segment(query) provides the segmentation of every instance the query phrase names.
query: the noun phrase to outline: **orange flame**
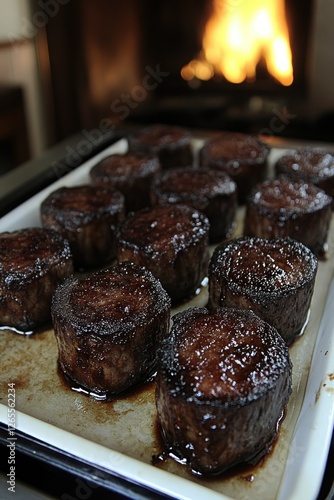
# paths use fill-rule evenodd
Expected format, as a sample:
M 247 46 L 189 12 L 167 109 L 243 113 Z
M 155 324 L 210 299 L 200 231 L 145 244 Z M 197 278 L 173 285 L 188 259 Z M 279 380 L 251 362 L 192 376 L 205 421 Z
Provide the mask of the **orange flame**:
M 202 80 L 210 80 L 214 74 L 223 74 L 227 80 L 233 83 L 240 83 L 246 80 L 253 81 L 256 77 L 256 67 L 262 56 L 266 62 L 268 72 L 278 80 L 282 85 L 289 86 L 293 81 L 292 55 L 290 46 L 288 29 L 285 14 L 284 0 L 213 0 L 213 13 L 206 25 L 202 43 L 202 50 L 199 57 L 182 68 L 181 75 L 186 81 L 195 78 Z

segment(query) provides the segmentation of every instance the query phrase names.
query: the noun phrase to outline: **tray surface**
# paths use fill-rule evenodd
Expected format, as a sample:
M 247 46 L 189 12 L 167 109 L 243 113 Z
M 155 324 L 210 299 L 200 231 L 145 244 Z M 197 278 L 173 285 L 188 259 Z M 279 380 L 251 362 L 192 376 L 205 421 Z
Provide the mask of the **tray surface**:
M 110 401 L 99 401 L 71 389 L 58 370 L 56 345 L 53 330 L 49 329 L 29 336 L 20 335 L 7 331 L 0 331 L 0 346 L 2 365 L 0 380 L 0 421 L 7 423 L 7 410 L 8 384 L 15 383 L 17 428 L 65 452 L 86 460 L 99 467 L 115 472 L 133 481 L 178 498 L 192 498 L 202 495 L 207 499 L 214 498 L 254 499 L 298 498 L 309 499 L 316 498 L 324 470 L 334 421 L 334 366 L 333 313 L 330 306 L 334 299 L 334 289 L 331 285 L 334 265 L 334 221 L 328 238 L 329 249 L 326 261 L 320 261 L 308 324 L 304 333 L 289 349 L 293 365 L 293 390 L 277 440 L 272 451 L 261 464 L 253 468 L 241 469 L 214 479 L 207 479 L 193 475 L 183 466 L 170 459 L 152 466 L 152 458 L 163 450 L 157 424 L 153 382 L 147 383 L 126 395 Z M 121 140 L 15 209 L 0 221 L 0 232 L 39 224 L 39 205 L 49 192 L 62 185 L 70 186 L 89 182 L 89 169 L 98 161 L 109 154 L 126 151 L 126 140 Z M 173 310 L 172 314 L 191 306 L 205 306 L 207 301 L 207 288 L 203 287 L 199 295 L 181 307 Z M 242 206 L 238 212 L 236 229 L 232 238 L 242 234 L 244 211 Z M 270 154 L 271 165 L 283 153 L 285 149 L 273 148 Z M 203 142 L 195 139 L 194 147 L 199 148 Z

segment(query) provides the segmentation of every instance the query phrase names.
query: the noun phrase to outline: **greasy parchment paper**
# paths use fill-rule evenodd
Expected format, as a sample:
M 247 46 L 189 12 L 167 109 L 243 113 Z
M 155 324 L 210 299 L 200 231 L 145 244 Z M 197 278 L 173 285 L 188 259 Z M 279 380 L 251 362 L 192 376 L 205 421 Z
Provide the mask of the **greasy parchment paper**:
M 7 331 L 0 331 L 1 372 L 0 377 L 0 420 L 7 424 L 8 383 L 15 384 L 17 428 L 62 450 L 148 486 L 179 498 L 222 498 L 227 497 L 238 499 L 315 498 L 321 482 L 333 423 L 334 391 L 333 382 L 334 365 L 327 366 L 332 336 L 327 331 L 332 327 L 334 311 L 324 312 L 334 266 L 334 221 L 332 221 L 327 259 L 319 264 L 309 321 L 304 333 L 289 349 L 293 365 L 293 389 L 275 446 L 269 456 L 258 466 L 240 470 L 219 478 L 207 479 L 192 475 L 186 467 L 169 459 L 152 466 L 152 457 L 163 451 L 157 425 L 153 381 L 122 397 L 109 401 L 97 401 L 82 393 L 73 391 L 59 372 L 57 362 L 57 349 L 52 328 L 29 336 L 20 335 Z M 126 141 L 122 140 L 107 149 L 20 206 L 0 221 L 0 232 L 39 224 L 39 205 L 48 193 L 61 185 L 73 185 L 89 182 L 89 171 L 93 164 L 109 154 L 126 151 Z M 205 306 L 207 301 L 207 287 L 203 287 L 199 295 L 180 308 L 172 310 L 172 314 L 191 306 Z M 242 234 L 243 226 L 244 208 L 239 208 L 234 237 Z M 319 455 L 314 456 L 314 445 L 308 441 L 310 437 L 309 426 L 316 432 L 315 441 L 320 440 Z M 273 148 L 270 154 L 271 165 L 285 149 Z M 324 374 L 316 367 L 310 372 L 311 362 L 320 361 Z M 326 411 L 319 415 L 317 408 L 325 398 Z M 322 343 L 313 354 L 320 331 Z M 312 477 L 305 471 L 306 465 L 311 468 Z M 195 149 L 201 146 L 201 141 L 194 141 Z

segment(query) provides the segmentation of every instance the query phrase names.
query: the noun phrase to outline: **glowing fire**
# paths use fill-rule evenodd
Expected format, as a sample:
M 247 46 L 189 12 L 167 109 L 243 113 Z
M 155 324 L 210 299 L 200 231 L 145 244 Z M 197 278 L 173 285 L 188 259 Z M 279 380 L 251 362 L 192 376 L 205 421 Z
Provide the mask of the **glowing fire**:
M 195 78 L 202 80 L 210 80 L 214 74 L 223 74 L 227 80 L 233 83 L 240 83 L 247 79 L 252 82 L 256 77 L 256 67 L 261 58 L 264 58 L 269 73 L 285 86 L 291 85 L 293 81 L 292 55 L 290 46 L 288 29 L 285 14 L 284 0 L 213 0 L 213 13 L 206 26 L 202 42 L 202 50 L 199 57 L 182 68 L 181 75 L 186 81 Z

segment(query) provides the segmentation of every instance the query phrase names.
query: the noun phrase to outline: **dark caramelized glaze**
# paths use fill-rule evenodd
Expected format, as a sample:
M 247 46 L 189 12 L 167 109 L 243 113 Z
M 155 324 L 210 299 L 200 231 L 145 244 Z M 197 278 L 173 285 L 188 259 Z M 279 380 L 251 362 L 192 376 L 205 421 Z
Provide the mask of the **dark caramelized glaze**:
M 244 229 L 245 234 L 263 238 L 290 237 L 305 244 L 318 256 L 322 253 L 327 239 L 331 217 L 331 209 L 332 199 L 321 189 L 315 185 L 286 178 L 268 180 L 259 184 L 254 188 L 247 201 Z
M 211 308 L 223 306 L 249 308 L 277 329 L 284 339 L 289 343 L 300 333 L 306 321 L 313 293 L 315 279 L 318 265 L 318 261 L 312 252 L 302 244 L 292 239 L 275 239 L 267 240 L 259 238 L 241 237 L 225 245 L 217 246 L 211 258 L 209 270 L 209 304 Z
M 70 250 L 67 243 L 55 232 L 36 227 L 19 230 L 11 232 L 5 232 L 0 234 L 0 269 L 1 277 L 5 279 L 6 286 L 10 286 L 15 282 L 19 283 L 20 279 L 34 279 L 38 276 L 43 276 L 49 269 L 50 264 L 62 263 L 63 259 L 70 262 L 71 258 Z
M 289 291 L 290 287 L 299 287 L 307 280 L 312 279 L 317 266 L 317 262 L 312 253 L 307 251 L 302 245 L 295 244 L 292 240 L 286 241 L 281 241 L 273 240 L 269 242 L 259 239 L 243 239 L 236 243 L 234 251 L 227 252 L 224 262 L 226 277 L 236 291 L 245 290 L 254 290 L 254 294 L 266 294 L 281 293 L 286 290 Z M 234 248 L 232 243 L 230 248 Z
M 161 170 L 161 166 L 157 157 L 127 153 L 123 155 L 119 154 L 111 155 L 105 158 L 93 167 L 90 172 L 91 181 L 93 185 L 103 187 L 109 186 L 123 193 L 125 199 L 127 211 L 135 211 L 150 205 L 150 193 L 152 183 L 155 177 Z
M 124 202 L 124 198 L 122 194 L 116 190 L 104 189 L 85 185 L 70 187 L 62 187 L 53 192 L 42 202 L 41 209 L 41 213 L 43 218 L 51 217 L 65 228 L 69 230 L 75 230 L 82 225 L 88 224 L 99 218 L 112 215 L 116 215 L 123 212 Z
M 1 233 L 0 238 L 0 325 L 13 327 L 19 331 L 28 331 L 35 330 L 42 325 L 50 322 L 51 318 L 50 308 L 51 304 L 51 295 L 58 284 L 67 276 L 73 272 L 73 264 L 69 244 L 57 232 L 35 227 L 9 232 Z
M 202 213 L 186 205 L 167 205 L 142 210 L 128 216 L 121 228 L 118 235 L 117 252 L 118 261 L 130 261 L 146 267 L 158 278 L 171 297 L 173 302 L 183 300 L 193 295 L 207 273 L 209 221 Z
M 208 217 L 210 224 L 210 242 L 217 242 L 229 236 L 232 230 L 238 204 L 237 191 L 237 187 L 235 183 L 225 172 L 211 169 L 187 167 L 179 167 L 162 172 L 157 176 L 153 185 L 151 194 L 153 205 L 162 205 L 168 203 L 184 203 L 203 212 Z
M 158 415 L 166 445 L 179 459 L 185 459 L 192 469 L 203 474 L 217 474 L 241 462 L 246 461 L 261 453 L 276 435 L 278 423 L 291 392 L 291 364 L 287 347 L 277 331 L 259 318 L 251 311 L 232 309 L 222 309 L 210 312 L 206 309 L 192 308 L 173 316 L 173 324 L 170 337 L 164 340 L 158 354 L 157 403 Z
M 229 163 L 231 167 L 238 168 L 245 163 L 264 163 L 267 159 L 269 151 L 269 147 L 256 136 L 246 134 L 231 132 L 226 132 L 219 137 L 212 140 L 205 146 L 202 154 L 207 153 L 210 158 L 223 162 Z
M 130 176 L 135 179 L 159 172 L 159 163 L 156 157 L 149 156 L 137 155 L 129 153 L 127 154 L 114 154 L 107 157 L 102 160 L 90 170 L 90 174 L 95 183 L 100 180 L 102 183 L 106 182 L 108 183 L 118 180 L 127 180 Z
M 327 206 L 330 200 L 328 195 L 322 190 L 317 188 L 312 184 L 301 181 L 293 181 L 283 178 L 272 180 L 268 180 L 258 186 L 251 198 L 252 203 L 258 205 L 260 210 L 266 211 L 267 210 L 279 211 L 283 220 L 284 214 L 287 218 L 290 213 L 307 212 L 312 212 Z
M 270 148 L 255 135 L 232 132 L 226 132 L 205 143 L 200 152 L 200 162 L 202 166 L 216 168 L 224 171 L 237 183 L 239 195 L 239 202 L 244 203 L 247 195 L 252 187 L 258 182 L 264 180 L 267 174 L 267 162 Z
M 324 148 L 316 147 L 301 147 L 286 154 L 285 154 L 278 160 L 275 166 L 276 174 L 278 175 L 282 174 L 290 177 L 312 183 L 320 187 L 333 198 L 334 196 L 334 154 Z
M 130 152 L 156 155 L 159 159 L 163 168 L 192 165 L 193 160 L 193 154 L 191 142 L 192 138 L 190 131 L 182 127 L 162 124 L 153 124 L 142 129 L 128 137 L 129 148 Z
M 153 316 L 161 313 L 170 301 L 162 290 L 161 284 L 147 270 L 128 263 L 124 263 L 96 273 L 91 274 L 81 280 L 73 276 L 68 278 L 56 292 L 54 302 L 54 311 L 61 311 L 65 321 L 74 320 L 78 334 L 93 330 L 100 335 L 113 335 L 114 341 L 128 342 L 135 333 L 136 323 L 143 325 L 150 322 Z M 62 321 L 61 316 L 57 321 Z
M 180 144 L 188 144 L 191 138 L 191 135 L 189 131 L 181 127 L 161 124 L 154 124 L 149 126 L 142 129 L 135 134 L 135 139 L 145 145 L 149 148 L 156 147 L 158 148 L 167 145 L 174 147 L 176 147 Z
M 80 280 L 74 277 L 67 279 L 55 292 L 52 305 L 52 317 L 57 342 L 59 362 L 62 370 L 67 378 L 91 393 L 106 396 L 123 392 L 140 381 L 149 378 L 155 369 L 156 359 L 156 350 L 159 343 L 169 330 L 170 299 L 158 280 L 147 270 L 129 263 L 115 265 L 109 269 L 91 274 Z
M 42 202 L 40 211 L 43 226 L 58 232 L 69 241 L 75 267 L 81 269 L 99 267 L 111 261 L 115 256 L 115 234 L 116 230 L 125 217 L 124 195 L 115 190 L 96 187 L 88 185 L 82 185 L 71 187 L 62 187 L 53 192 Z
M 264 322 L 259 322 L 255 315 L 249 314 L 241 314 L 231 310 L 226 315 L 192 312 L 192 321 L 190 312 L 177 320 L 177 327 L 181 333 L 175 340 L 178 351 L 177 362 L 181 372 L 182 383 L 189 392 L 185 393 L 183 389 L 179 388 L 185 397 L 212 401 L 218 399 L 220 404 L 241 404 L 248 400 L 252 401 L 261 395 L 262 391 L 270 390 L 286 365 L 286 358 L 282 367 L 282 344 Z
M 205 237 L 208 227 L 207 219 L 199 212 L 183 205 L 173 206 L 154 207 L 153 208 L 142 211 L 127 218 L 120 231 L 120 239 L 126 235 L 126 245 L 145 249 L 145 251 L 151 254 L 164 253 L 169 251 L 172 244 L 175 255 L 186 248 L 190 244 L 196 243 Z

